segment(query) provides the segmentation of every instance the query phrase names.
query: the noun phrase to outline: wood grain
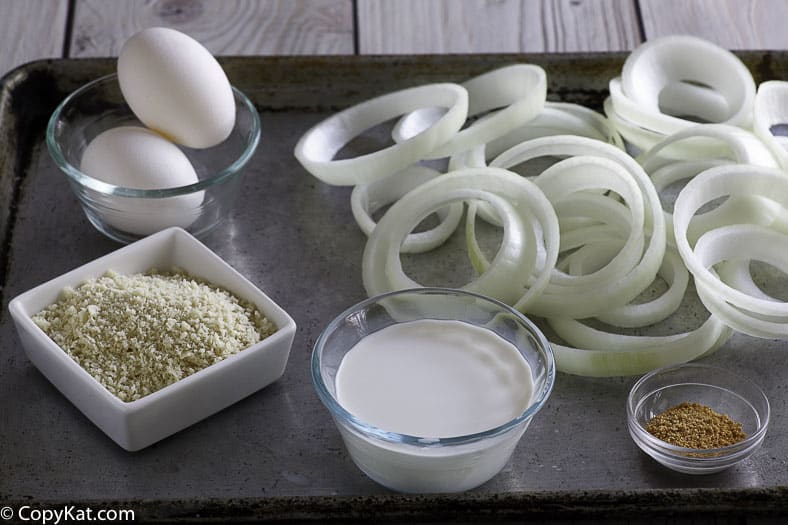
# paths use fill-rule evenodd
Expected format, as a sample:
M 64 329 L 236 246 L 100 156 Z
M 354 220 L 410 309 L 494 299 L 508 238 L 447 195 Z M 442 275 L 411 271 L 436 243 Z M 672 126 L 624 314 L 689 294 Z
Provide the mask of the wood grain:
M 68 7 L 68 0 L 0 0 L 0 77 L 16 66 L 35 59 L 57 57 L 61 56 L 63 48 Z
M 633 0 L 468 0 L 464 1 L 434 0 L 358 0 L 359 50 L 363 54 L 527 52 L 595 51 L 622 50 L 634 48 L 641 40 Z
M 705 38 L 729 49 L 788 49 L 788 1 L 784 0 L 639 0 L 645 34 L 648 39 L 669 34 L 690 34 Z
M 70 55 L 79 57 L 102 56 L 116 56 L 126 39 L 143 28 L 154 26 L 172 27 L 191 35 L 216 55 L 284 55 L 307 54 L 353 54 L 354 48 L 352 0 L 129 0 L 122 2 L 108 2 L 104 0 L 78 0 L 76 5 Z

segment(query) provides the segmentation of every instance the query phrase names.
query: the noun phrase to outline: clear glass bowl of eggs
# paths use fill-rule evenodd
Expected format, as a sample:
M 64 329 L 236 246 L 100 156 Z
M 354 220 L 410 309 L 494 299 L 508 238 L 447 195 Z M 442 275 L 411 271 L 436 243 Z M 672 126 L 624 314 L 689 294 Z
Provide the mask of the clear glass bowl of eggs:
M 100 232 L 117 241 L 130 242 L 169 227 L 178 226 L 199 237 L 216 227 L 231 211 L 239 188 L 243 169 L 254 153 L 260 138 L 260 119 L 255 107 L 243 93 L 231 85 L 214 57 L 195 40 L 177 31 L 156 28 L 141 32 L 129 39 L 119 55 L 118 73 L 96 79 L 73 92 L 56 108 L 47 126 L 46 140 L 49 151 L 56 164 L 64 172 L 88 219 Z M 181 71 L 174 71 L 173 59 Z

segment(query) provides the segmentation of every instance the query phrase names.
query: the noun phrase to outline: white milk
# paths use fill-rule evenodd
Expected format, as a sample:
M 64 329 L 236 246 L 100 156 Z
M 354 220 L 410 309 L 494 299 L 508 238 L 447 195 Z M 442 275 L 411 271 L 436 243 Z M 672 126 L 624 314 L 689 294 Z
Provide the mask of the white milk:
M 528 425 L 530 419 L 502 434 L 459 445 L 434 445 L 434 438 L 456 437 L 490 430 L 521 415 L 531 403 L 534 387 L 530 366 L 513 345 L 491 331 L 458 321 L 421 320 L 391 326 L 365 337 L 348 352 L 340 364 L 335 381 L 337 399 L 344 408 L 364 422 L 387 431 L 427 438 L 420 444 L 390 442 L 367 435 L 345 424 L 338 426 L 352 458 L 359 468 L 377 482 L 396 490 L 408 492 L 451 492 L 467 490 L 486 482 L 503 468 Z
M 472 434 L 492 429 L 517 417 L 529 406 L 533 391 L 530 366 L 513 345 L 490 330 L 459 321 L 419 320 L 390 326 L 364 337 L 343 358 L 336 376 L 336 398 L 344 408 L 364 422 L 387 431 L 421 437 L 442 438 Z

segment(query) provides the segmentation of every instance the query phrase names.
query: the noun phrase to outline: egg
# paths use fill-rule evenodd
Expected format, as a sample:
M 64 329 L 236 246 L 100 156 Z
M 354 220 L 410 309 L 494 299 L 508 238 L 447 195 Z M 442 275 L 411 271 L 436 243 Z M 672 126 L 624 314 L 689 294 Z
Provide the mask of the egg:
M 104 131 L 93 139 L 86 148 L 81 159 L 80 169 L 85 175 L 121 187 L 147 190 L 180 187 L 195 183 L 199 180 L 194 168 L 184 153 L 174 144 L 158 134 L 146 128 L 133 126 L 121 126 Z M 103 196 L 97 195 L 95 208 L 101 215 L 102 220 L 121 231 L 138 235 L 148 235 L 171 226 L 189 227 L 199 215 L 204 196 L 204 190 L 166 198 L 138 198 L 113 195 Z
M 191 148 L 207 148 L 223 142 L 230 134 L 235 124 L 235 102 L 231 85 L 221 66 L 208 50 L 197 41 L 185 34 L 169 28 L 154 27 L 140 31 L 127 40 L 120 51 L 117 64 L 118 81 L 124 98 L 133 112 L 142 123 L 173 141 Z

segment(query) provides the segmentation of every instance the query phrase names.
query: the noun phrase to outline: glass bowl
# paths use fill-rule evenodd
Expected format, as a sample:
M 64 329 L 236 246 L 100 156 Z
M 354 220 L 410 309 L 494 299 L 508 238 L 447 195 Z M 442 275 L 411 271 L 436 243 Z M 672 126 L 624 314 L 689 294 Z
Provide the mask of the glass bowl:
M 179 146 L 194 167 L 199 181 L 185 186 L 160 189 L 139 189 L 117 186 L 89 176 L 79 170 L 83 152 L 92 139 L 107 129 L 122 126 L 143 126 L 122 98 L 116 74 L 112 74 L 90 82 L 70 94 L 53 112 L 46 129 L 46 141 L 51 156 L 59 168 L 64 172 L 88 219 L 100 232 L 117 241 L 127 243 L 169 227 L 181 227 L 198 237 L 203 236 L 219 224 L 230 213 L 240 185 L 242 170 L 256 149 L 260 138 L 260 119 L 255 107 L 243 93 L 233 87 L 236 106 L 236 124 L 229 137 L 214 147 L 203 149 L 192 149 Z
M 348 309 L 328 324 L 315 343 L 311 364 L 312 378 L 319 397 L 331 413 L 351 458 L 360 469 L 373 480 L 393 490 L 414 493 L 458 492 L 478 486 L 494 476 L 504 467 L 533 417 L 545 403 L 551 391 L 555 377 L 554 359 L 549 342 L 533 323 L 520 313 L 504 304 L 477 294 L 458 290 L 438 288 L 419 288 L 388 293 L 365 300 Z M 401 434 L 373 426 L 347 411 L 337 400 L 337 374 L 341 360 L 360 340 L 372 333 L 397 324 L 427 319 L 459 321 L 489 330 L 513 345 L 527 363 L 534 384 L 527 407 L 516 417 L 494 428 L 472 434 L 447 437 L 418 436 Z
M 706 474 L 718 472 L 730 467 L 750 456 L 761 445 L 768 427 L 770 412 L 768 400 L 762 390 L 751 381 L 725 369 L 701 364 L 684 364 L 658 369 L 647 374 L 635 383 L 630 392 L 627 403 L 627 418 L 629 431 L 633 440 L 647 454 L 666 467 L 679 472 L 690 474 Z M 653 417 L 682 402 L 696 402 L 709 407 L 717 413 L 726 415 L 735 422 L 741 423 L 746 439 L 735 444 L 718 448 L 702 449 L 685 448 L 662 441 L 646 430 L 647 424 Z

